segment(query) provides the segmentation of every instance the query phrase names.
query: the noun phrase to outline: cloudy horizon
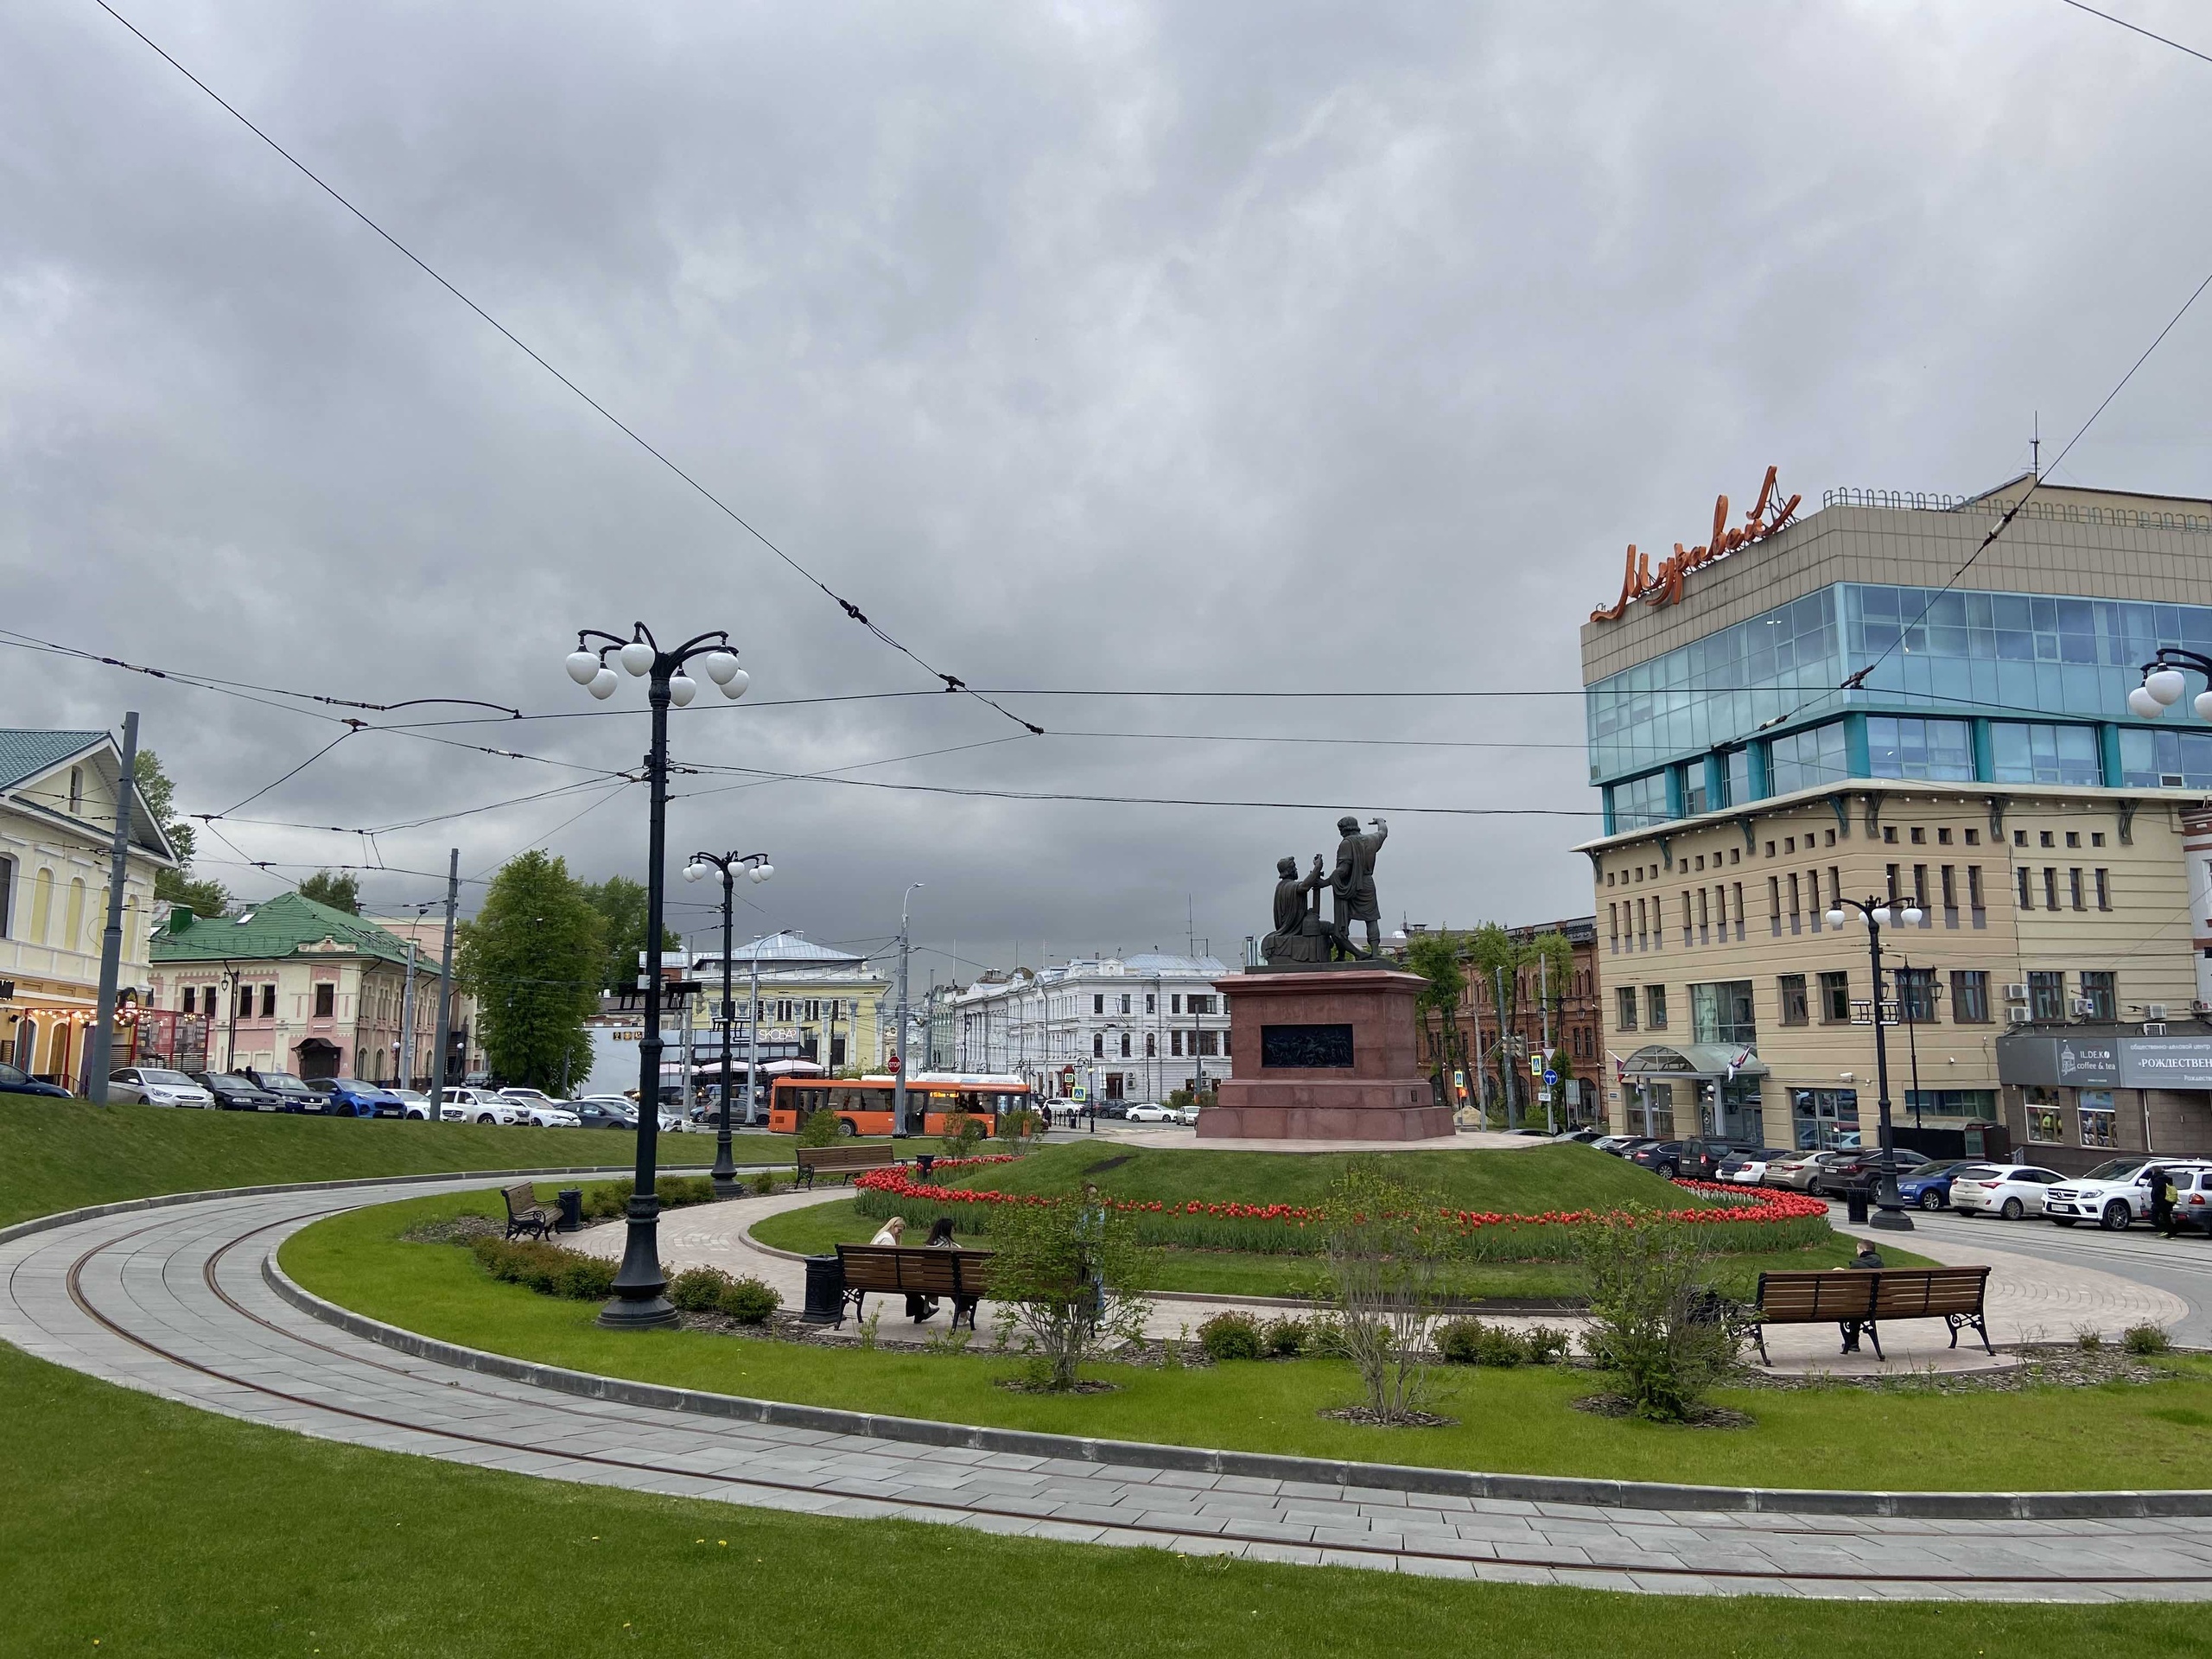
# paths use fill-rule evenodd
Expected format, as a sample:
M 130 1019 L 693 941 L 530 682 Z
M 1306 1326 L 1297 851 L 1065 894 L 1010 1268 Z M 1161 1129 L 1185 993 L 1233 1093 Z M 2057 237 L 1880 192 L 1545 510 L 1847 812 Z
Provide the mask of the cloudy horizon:
M 2199 201 L 2212 174 L 2212 67 L 2063 5 L 1158 7 L 326 9 L 118 2 L 120 12 L 735 512 L 931 666 L 985 689 L 1045 737 L 933 683 L 459 303 L 96 7 L 18 12 L 0 27 L 0 548 L 11 593 L 0 628 L 148 665 L 373 702 L 469 696 L 554 718 L 454 726 L 463 708 L 391 715 L 234 811 L 340 731 L 320 716 L 18 648 L 0 651 L 9 726 L 115 727 L 135 708 L 188 812 L 224 812 L 200 870 L 251 898 L 323 865 L 370 864 L 365 909 L 435 899 L 449 846 L 471 877 L 543 845 L 584 879 L 644 874 L 645 792 L 603 783 L 645 749 L 642 685 L 596 705 L 562 671 L 578 628 L 729 629 L 753 679 L 745 703 L 703 696 L 671 721 L 676 764 L 676 777 L 668 850 L 766 850 L 779 868 L 739 925 L 868 946 L 893 935 L 910 881 L 921 976 L 1205 941 L 1229 961 L 1266 925 L 1275 859 L 1327 850 L 1340 811 L 1391 818 L 1378 884 L 1389 921 L 1529 923 L 1591 911 L 1577 628 L 1618 588 L 1622 544 L 1698 541 L 1717 493 L 1748 499 L 1768 464 L 1812 506 L 1834 485 L 1972 493 L 2024 469 L 2034 422 L 2054 454 L 2212 266 Z M 2212 312 L 2186 319 L 2053 476 L 2099 487 L 2212 494 L 2211 447 L 2190 394 L 2212 356 Z M 2129 19 L 2186 40 L 2202 26 L 2179 4 L 2141 0 Z M 1166 696 L 1320 691 L 1546 693 L 1525 697 Z M 671 925 L 704 930 L 703 894 L 677 883 Z M 585 791 L 423 821 L 574 784 Z

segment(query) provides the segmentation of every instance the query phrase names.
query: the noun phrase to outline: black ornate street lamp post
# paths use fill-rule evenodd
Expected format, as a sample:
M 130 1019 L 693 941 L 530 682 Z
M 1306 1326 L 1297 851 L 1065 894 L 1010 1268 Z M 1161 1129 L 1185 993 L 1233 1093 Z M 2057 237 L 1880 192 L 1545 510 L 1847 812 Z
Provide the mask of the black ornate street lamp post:
M 1879 1139 L 1876 1201 L 1878 1211 L 1867 1224 L 1875 1228 L 1898 1230 L 1916 1230 L 1897 1189 L 1892 1118 L 1883 1011 L 1881 928 L 1890 924 L 1893 914 L 1890 901 L 1876 897 L 1865 901 L 1838 898 L 1826 915 L 1831 928 L 1841 929 L 1847 919 L 1847 907 L 1859 913 L 1868 930 L 1872 979 L 1872 1009 L 1877 1058 Z M 1908 927 L 1918 925 L 1924 913 L 1907 900 L 1893 912 L 1898 922 Z
M 737 1195 L 733 1152 L 731 1109 L 732 1059 L 735 1026 L 732 988 L 733 913 L 734 880 L 742 873 L 757 884 L 772 877 L 774 869 L 765 853 L 745 854 L 696 852 L 683 871 L 687 880 L 700 880 L 712 869 L 721 873 L 722 932 L 721 1020 L 722 1027 L 721 1090 L 715 1162 L 709 1174 L 718 1198 L 728 1198 Z M 748 1102 L 758 1085 L 757 1005 L 749 1024 L 757 1033 L 748 1062 Z
M 696 694 L 698 684 L 682 671 L 697 658 L 709 677 L 731 698 L 742 696 L 750 680 L 729 645 L 726 630 L 700 634 L 671 651 L 663 651 L 644 624 L 637 623 L 629 639 L 594 629 L 580 630 L 577 650 L 565 660 L 570 677 L 601 701 L 613 695 L 620 679 L 607 660 L 611 652 L 628 675 L 648 678 L 652 736 L 645 763 L 650 791 L 647 902 L 639 1100 L 633 1192 L 626 1207 L 627 1234 L 624 1255 L 613 1283 L 614 1296 L 600 1313 L 598 1324 L 617 1329 L 644 1329 L 673 1325 L 677 1314 L 667 1300 L 658 1248 L 657 1140 L 660 1107 L 660 1012 L 669 708 L 686 706 Z

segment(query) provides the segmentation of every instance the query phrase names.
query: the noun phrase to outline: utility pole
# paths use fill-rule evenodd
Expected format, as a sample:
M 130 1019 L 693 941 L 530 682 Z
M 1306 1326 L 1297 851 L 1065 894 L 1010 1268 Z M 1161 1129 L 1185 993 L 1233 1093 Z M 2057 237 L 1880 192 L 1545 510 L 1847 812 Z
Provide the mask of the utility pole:
M 897 1069 L 895 1072 L 893 1135 L 896 1138 L 907 1137 L 907 1080 L 911 1067 L 909 992 L 909 904 L 912 892 L 925 885 L 919 882 L 910 884 L 902 898 L 902 918 L 899 938 Z
M 1548 951 L 1541 951 L 1539 956 L 1540 971 L 1540 1007 L 1543 1048 L 1543 1068 L 1548 1079 L 1551 1072 L 1553 1051 L 1548 982 Z M 1557 1129 L 1554 1104 L 1554 1085 L 1548 1080 L 1544 1083 L 1544 1099 L 1548 1133 L 1556 1135 Z
M 437 1048 L 430 1092 L 434 1104 L 433 1122 L 442 1120 L 443 1093 L 449 1084 L 454 944 L 458 887 L 458 848 L 450 850 L 448 893 L 446 897 L 437 1011 Z
M 416 939 L 410 932 L 405 968 L 401 1017 L 399 1085 L 403 1090 L 412 1086 L 416 965 L 418 948 Z M 434 1103 L 429 1121 L 437 1122 Z
M 123 933 L 122 920 L 126 883 L 137 739 L 138 715 L 129 711 L 124 716 L 121 766 L 111 856 L 111 881 L 102 949 L 95 1029 L 87 1063 L 86 1095 L 94 1103 L 107 1103 Z

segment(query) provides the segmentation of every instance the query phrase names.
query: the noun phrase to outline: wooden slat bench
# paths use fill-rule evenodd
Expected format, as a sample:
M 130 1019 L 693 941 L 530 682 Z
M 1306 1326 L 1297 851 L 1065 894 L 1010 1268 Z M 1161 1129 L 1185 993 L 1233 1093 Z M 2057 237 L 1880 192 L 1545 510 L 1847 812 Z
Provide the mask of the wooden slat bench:
M 847 1307 L 856 1319 L 861 1318 L 866 1294 L 916 1294 L 951 1300 L 955 1330 L 964 1316 L 970 1330 L 976 1329 L 976 1307 L 987 1290 L 992 1252 L 942 1248 L 840 1244 L 836 1248 L 843 1277 L 843 1297 L 836 1323 L 841 1326 Z
M 849 1180 L 852 1173 L 870 1169 L 887 1167 L 903 1161 L 891 1145 L 879 1144 L 855 1146 L 799 1147 L 796 1150 L 798 1179 L 800 1185 L 811 1187 L 817 1173 L 836 1174 Z
M 1763 1362 L 1768 1362 L 1762 1328 L 1768 1324 L 1856 1323 L 1882 1358 L 1878 1326 L 1885 1320 L 1927 1318 L 1943 1318 L 1955 1348 L 1961 1329 L 1972 1329 L 1993 1355 L 1984 1314 L 1988 1266 L 1912 1269 L 1893 1268 L 1764 1272 L 1759 1275 L 1754 1333 Z
M 536 1196 L 534 1184 L 526 1181 L 510 1185 L 502 1191 L 507 1214 L 505 1237 L 512 1239 L 520 1233 L 528 1233 L 541 1239 L 547 1237 L 561 1217 L 557 1205 L 542 1203 Z

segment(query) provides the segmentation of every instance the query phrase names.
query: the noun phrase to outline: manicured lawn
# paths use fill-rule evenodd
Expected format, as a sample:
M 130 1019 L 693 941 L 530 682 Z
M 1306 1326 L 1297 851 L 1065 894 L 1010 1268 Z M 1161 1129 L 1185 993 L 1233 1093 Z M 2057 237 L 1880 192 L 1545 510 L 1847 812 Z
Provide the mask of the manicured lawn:
M 1154 1289 L 1280 1297 L 1305 1295 L 1320 1275 L 1319 1265 L 1313 1256 L 1164 1248 L 1156 1252 Z M 770 1247 L 804 1254 L 827 1253 L 840 1243 L 865 1242 L 881 1224 L 859 1214 L 853 1200 L 844 1199 L 786 1211 L 754 1224 L 753 1237 Z M 1578 1298 L 1586 1292 L 1586 1274 L 1577 1263 L 1555 1262 L 1468 1263 L 1461 1294 L 1469 1297 Z M 1748 1300 L 1761 1270 L 1841 1267 L 1851 1259 L 1856 1243 L 1839 1234 L 1808 1249 L 1717 1257 L 1713 1267 L 1714 1282 Z M 1925 1259 L 1885 1245 L 1885 1260 L 1898 1267 L 1934 1265 Z
M 625 1165 L 633 1157 L 633 1137 L 622 1132 L 204 1111 L 0 1096 L 0 1226 L 54 1211 L 145 1196 L 225 1187 L 467 1170 Z M 663 1136 L 663 1165 L 702 1166 L 713 1160 L 713 1141 L 704 1136 Z M 739 1152 L 740 1161 L 789 1163 L 786 1146 Z
M 1323 1646 L 1341 1656 L 1459 1654 L 1548 1659 L 1563 1649 L 1669 1659 L 1813 1659 L 2087 1649 L 2163 1658 L 2202 1651 L 2202 1614 L 2169 1605 L 2062 1607 L 1885 1604 L 1721 1601 L 1444 1582 L 1350 1569 L 1300 1568 L 1024 1541 L 904 1522 L 830 1520 L 553 1482 L 333 1444 L 232 1421 L 86 1379 L 0 1345 L 0 1394 L 10 1411 L 0 1459 L 0 1648 L 10 1653 L 129 1656 L 347 1655 L 356 1659 L 513 1659 L 637 1653 L 688 1659 L 765 1655 L 1007 1659 L 1040 1653 L 1270 1659 Z
M 1090 1180 L 1111 1198 L 1136 1200 L 1276 1203 L 1306 1206 L 1322 1201 L 1351 1161 L 1354 1154 L 1281 1154 L 1133 1147 L 1109 1142 L 1050 1144 L 1013 1163 L 953 1173 L 946 1185 L 1011 1192 L 1073 1193 Z M 1548 1144 L 1522 1150 L 1430 1151 L 1375 1154 L 1389 1171 L 1438 1191 L 1442 1203 L 1460 1208 L 1526 1213 L 1643 1204 L 1678 1208 L 1691 1201 L 1681 1189 L 1633 1164 L 1578 1144 Z
M 395 1235 L 420 1220 L 468 1206 L 492 1214 L 497 1195 L 428 1198 L 344 1214 L 304 1230 L 283 1247 L 283 1265 L 317 1294 L 404 1327 L 510 1355 L 696 1388 L 926 1418 L 1193 1445 L 1470 1468 L 1720 1484 L 1996 1490 L 2212 1485 L 2212 1362 L 2177 1361 L 2171 1380 L 2151 1386 L 1944 1395 L 1834 1388 L 1805 1391 L 1723 1390 L 1719 1402 L 1753 1414 L 1756 1427 L 1731 1431 L 1688 1430 L 1591 1416 L 1571 1405 L 1599 1385 L 1590 1372 L 1554 1368 L 1444 1371 L 1440 1409 L 1461 1420 L 1450 1429 L 1394 1432 L 1317 1417 L 1356 1396 L 1351 1370 L 1339 1361 L 1252 1362 L 1174 1371 L 1103 1365 L 1095 1374 L 1117 1383 L 1116 1393 L 1060 1398 L 1012 1393 L 993 1385 L 1011 1362 L 979 1356 L 840 1350 L 675 1332 L 614 1333 L 595 1326 L 595 1305 L 553 1300 L 489 1280 L 468 1252 L 450 1245 L 399 1243 Z

